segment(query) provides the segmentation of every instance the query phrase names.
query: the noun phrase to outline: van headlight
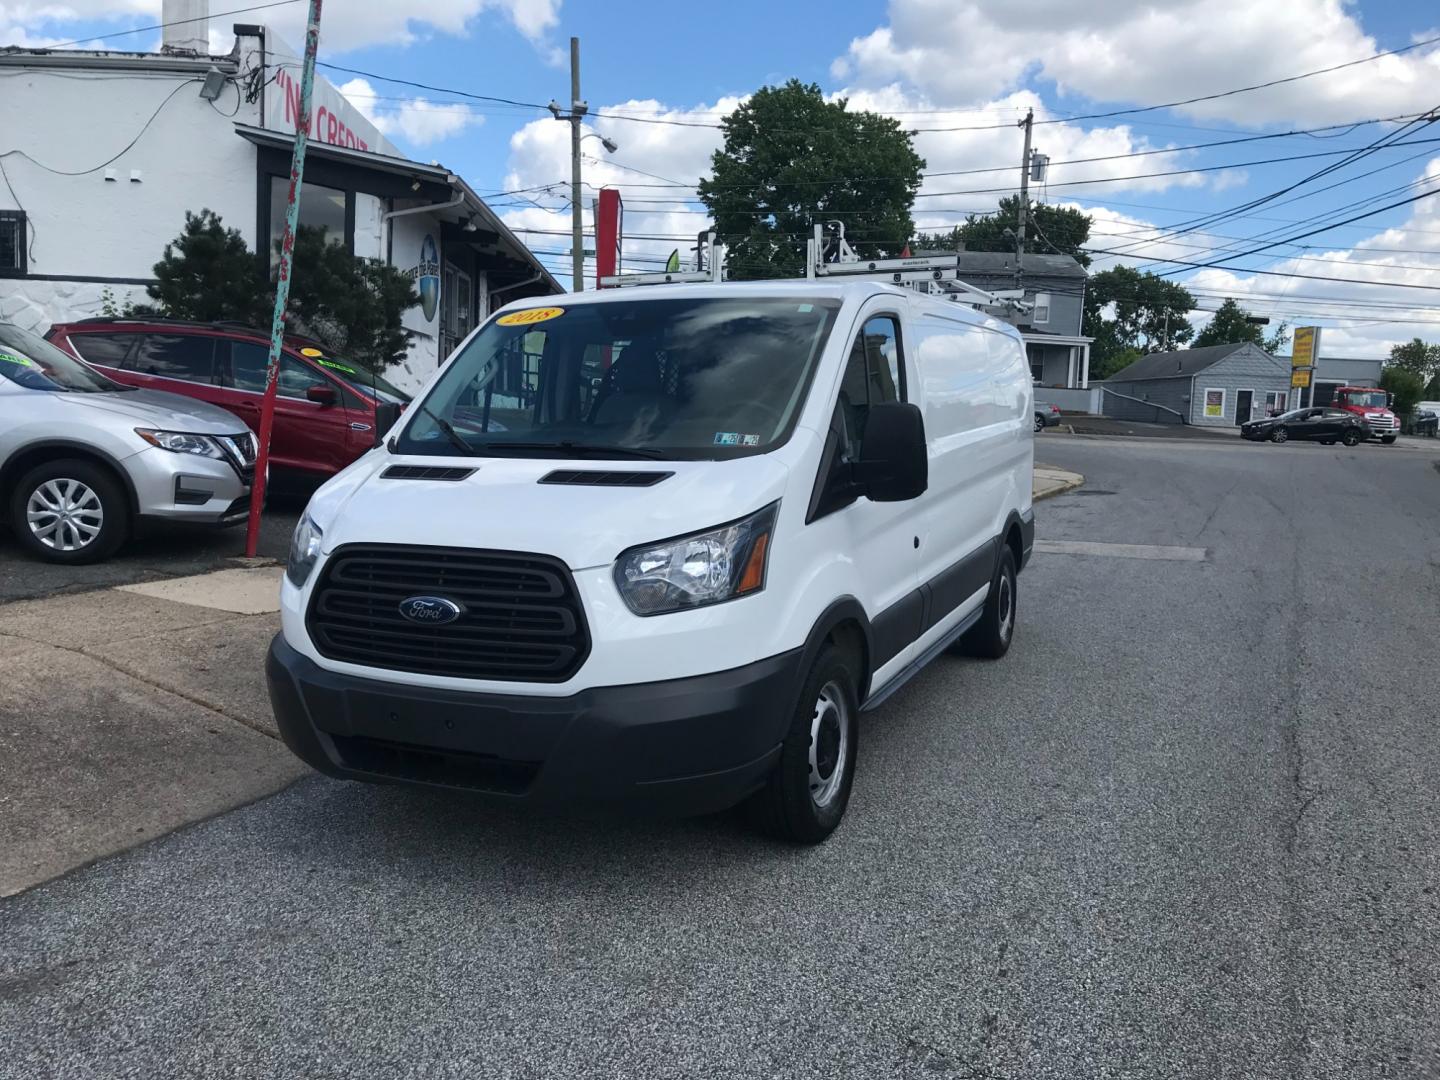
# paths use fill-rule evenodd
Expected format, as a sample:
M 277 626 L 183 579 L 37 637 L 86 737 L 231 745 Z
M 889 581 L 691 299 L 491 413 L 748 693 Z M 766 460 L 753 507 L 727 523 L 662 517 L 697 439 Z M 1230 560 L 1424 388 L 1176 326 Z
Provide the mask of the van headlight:
M 628 549 L 618 558 L 614 574 L 619 593 L 634 614 L 646 616 L 689 609 L 731 600 L 763 589 L 772 534 L 779 503 L 775 503 L 743 519 L 703 532 Z
M 287 562 L 286 575 L 292 584 L 299 588 L 304 586 L 321 552 L 323 532 L 312 520 L 307 512 L 301 518 L 295 529 Z

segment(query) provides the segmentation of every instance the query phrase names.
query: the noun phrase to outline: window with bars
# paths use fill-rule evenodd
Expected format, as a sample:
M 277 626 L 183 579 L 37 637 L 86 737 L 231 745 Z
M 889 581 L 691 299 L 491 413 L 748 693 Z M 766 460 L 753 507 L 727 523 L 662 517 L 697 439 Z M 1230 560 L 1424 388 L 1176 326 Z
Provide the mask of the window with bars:
M 26 217 L 23 211 L 0 211 L 0 276 L 23 276 L 28 273 L 27 260 L 27 240 Z

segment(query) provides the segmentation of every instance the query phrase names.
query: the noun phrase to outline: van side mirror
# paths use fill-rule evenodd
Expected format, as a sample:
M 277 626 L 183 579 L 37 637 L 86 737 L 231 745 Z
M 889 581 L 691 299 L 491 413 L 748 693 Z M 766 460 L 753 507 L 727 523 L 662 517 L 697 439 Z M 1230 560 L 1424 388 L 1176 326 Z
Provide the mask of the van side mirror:
M 853 466 L 853 478 L 858 489 L 874 502 L 906 501 L 920 497 L 928 488 L 928 452 L 921 409 L 912 403 L 886 402 L 870 405 L 866 419 L 860 460 Z
M 391 402 L 378 402 L 375 407 L 375 445 L 380 445 L 384 435 L 398 423 L 402 413 L 402 408 L 399 404 Z
M 332 406 L 337 402 L 338 398 L 335 390 L 332 386 L 320 384 L 312 384 L 306 388 L 305 395 L 306 399 L 322 406 Z

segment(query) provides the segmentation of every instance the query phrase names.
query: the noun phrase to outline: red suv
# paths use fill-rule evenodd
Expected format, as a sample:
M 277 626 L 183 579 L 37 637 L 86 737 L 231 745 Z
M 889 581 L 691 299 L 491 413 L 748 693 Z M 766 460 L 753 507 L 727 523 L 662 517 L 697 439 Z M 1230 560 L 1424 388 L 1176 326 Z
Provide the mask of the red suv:
M 163 390 L 208 402 L 232 412 L 258 433 L 269 344 L 268 335 L 240 325 L 195 323 L 163 319 L 97 318 L 53 325 L 45 337 L 121 384 Z M 334 474 L 374 446 L 409 401 L 409 396 L 360 366 L 328 354 L 317 342 L 287 337 L 279 371 L 270 461 L 277 471 L 318 480 Z

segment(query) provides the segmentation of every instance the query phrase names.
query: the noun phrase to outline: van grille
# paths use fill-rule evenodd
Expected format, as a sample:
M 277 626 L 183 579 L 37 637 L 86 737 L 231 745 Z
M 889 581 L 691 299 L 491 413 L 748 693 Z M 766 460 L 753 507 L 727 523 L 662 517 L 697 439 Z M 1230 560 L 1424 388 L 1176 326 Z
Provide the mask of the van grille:
M 349 545 L 339 548 L 324 567 L 309 608 L 306 625 L 319 653 L 330 659 L 377 668 L 460 678 L 530 682 L 562 682 L 574 675 L 589 654 L 589 640 L 582 606 L 568 568 L 552 557 L 523 553 L 413 546 Z M 460 617 L 444 625 L 412 622 L 400 613 L 401 602 L 419 596 L 443 598 L 460 607 Z

